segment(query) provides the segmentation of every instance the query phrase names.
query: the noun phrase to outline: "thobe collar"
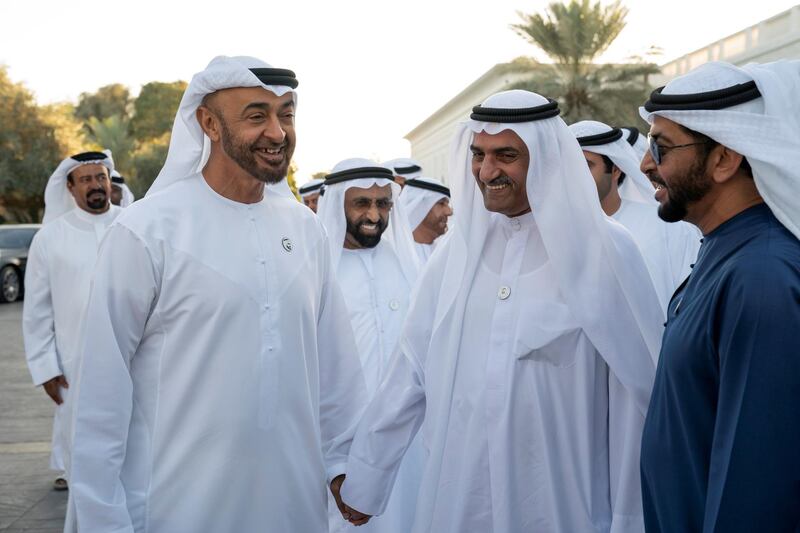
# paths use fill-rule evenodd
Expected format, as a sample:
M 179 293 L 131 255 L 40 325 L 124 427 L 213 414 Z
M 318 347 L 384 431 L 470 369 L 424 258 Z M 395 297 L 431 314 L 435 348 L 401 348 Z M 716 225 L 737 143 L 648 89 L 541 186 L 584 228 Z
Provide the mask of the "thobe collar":
M 116 211 L 115 206 L 111 205 L 109 207 L 105 212 L 98 214 L 91 213 L 79 207 L 75 207 L 73 211 L 79 220 L 92 224 L 106 222 L 114 218 L 115 212 Z
M 703 244 L 706 245 L 718 239 L 723 239 L 743 229 L 750 228 L 769 217 L 772 213 L 767 204 L 763 202 L 746 209 L 721 224 L 703 238 Z
M 261 205 L 264 204 L 268 195 L 269 186 L 265 186 L 264 189 L 261 200 L 253 203 L 243 203 L 224 197 L 212 188 L 206 180 L 202 173 L 198 173 L 202 187 L 207 193 L 217 201 L 240 211 L 246 211 Z
M 524 229 L 529 229 L 536 226 L 534 217 L 532 212 L 530 212 L 525 214 L 514 217 L 510 217 L 503 215 L 497 215 L 496 218 L 501 226 L 506 237 L 509 237 L 515 233 Z

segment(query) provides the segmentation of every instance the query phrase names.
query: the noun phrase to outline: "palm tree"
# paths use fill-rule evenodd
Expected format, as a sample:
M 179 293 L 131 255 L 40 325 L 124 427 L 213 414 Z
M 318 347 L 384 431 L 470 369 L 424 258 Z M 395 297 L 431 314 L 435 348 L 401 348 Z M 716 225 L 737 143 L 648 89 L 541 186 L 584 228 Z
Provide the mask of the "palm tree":
M 597 64 L 593 61 L 606 51 L 623 29 L 628 11 L 618 0 L 604 7 L 599 0 L 593 3 L 588 0 L 572 0 L 564 3 L 552 2 L 542 15 L 518 13 L 523 22 L 511 25 L 514 31 L 544 52 L 554 62 L 543 63 L 530 59 L 515 60 L 517 69 L 531 74 L 529 78 L 512 87 L 532 90 L 558 100 L 564 118 L 568 123 L 589 118 L 613 124 L 632 124 L 639 120 L 637 108 L 646 99 L 652 88 L 649 83 L 649 76 L 660 71 L 656 65 L 638 58 L 631 63 L 617 64 Z
M 130 134 L 129 119 L 117 114 L 100 120 L 96 117 L 90 117 L 86 125 L 91 140 L 101 149 L 108 149 L 112 151 L 115 167 L 124 175 L 130 171 L 131 156 L 135 148 L 135 140 Z

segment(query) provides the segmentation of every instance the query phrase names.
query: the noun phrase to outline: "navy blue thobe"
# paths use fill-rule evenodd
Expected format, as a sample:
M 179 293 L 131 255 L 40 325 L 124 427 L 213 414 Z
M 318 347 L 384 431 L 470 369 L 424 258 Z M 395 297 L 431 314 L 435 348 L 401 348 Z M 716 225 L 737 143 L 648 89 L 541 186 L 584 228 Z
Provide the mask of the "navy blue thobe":
M 655 382 L 643 434 L 641 461 L 644 512 L 647 532 L 680 533 L 789 532 L 800 531 L 800 241 L 783 227 L 764 203 L 738 213 L 706 236 L 688 281 L 672 297 Z

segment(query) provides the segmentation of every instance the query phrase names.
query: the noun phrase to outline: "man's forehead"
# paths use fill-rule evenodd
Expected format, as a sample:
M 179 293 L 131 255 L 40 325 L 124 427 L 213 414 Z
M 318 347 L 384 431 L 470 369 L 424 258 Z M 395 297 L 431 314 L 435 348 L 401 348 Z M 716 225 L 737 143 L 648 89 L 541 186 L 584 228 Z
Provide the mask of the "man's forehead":
M 526 145 L 516 132 L 510 129 L 506 129 L 496 134 L 491 134 L 485 131 L 477 132 L 473 139 L 472 145 L 482 149 L 487 149 L 507 147 L 512 147 L 521 150 L 527 150 Z
M 349 188 L 346 192 L 347 195 L 352 197 L 365 196 L 378 196 L 382 194 L 391 195 L 391 184 L 382 185 L 375 184 L 368 188 L 355 187 L 355 186 Z
M 272 106 L 282 106 L 294 104 L 294 93 L 290 91 L 281 96 L 279 96 L 263 87 L 260 86 L 256 87 L 238 87 L 218 90 L 211 96 L 223 104 L 230 104 L 246 106 L 255 103 L 260 103 Z
M 650 136 L 671 140 L 677 137 L 684 137 L 689 136 L 679 124 L 667 118 L 661 116 L 655 115 L 649 131 Z
M 94 175 L 102 173 L 108 175 L 108 171 L 105 165 L 99 164 L 84 164 L 77 167 L 70 172 L 74 176 L 81 176 Z

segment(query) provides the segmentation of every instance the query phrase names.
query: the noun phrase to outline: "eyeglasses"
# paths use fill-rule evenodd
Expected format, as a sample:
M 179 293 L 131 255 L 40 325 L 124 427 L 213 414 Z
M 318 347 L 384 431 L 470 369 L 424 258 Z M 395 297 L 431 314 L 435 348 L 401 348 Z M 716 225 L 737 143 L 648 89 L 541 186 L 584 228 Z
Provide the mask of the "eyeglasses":
M 712 141 L 709 139 L 699 142 L 669 146 L 658 144 L 656 138 L 648 135 L 649 152 L 657 166 L 660 165 L 664 156 L 668 151 L 674 149 L 707 144 Z

